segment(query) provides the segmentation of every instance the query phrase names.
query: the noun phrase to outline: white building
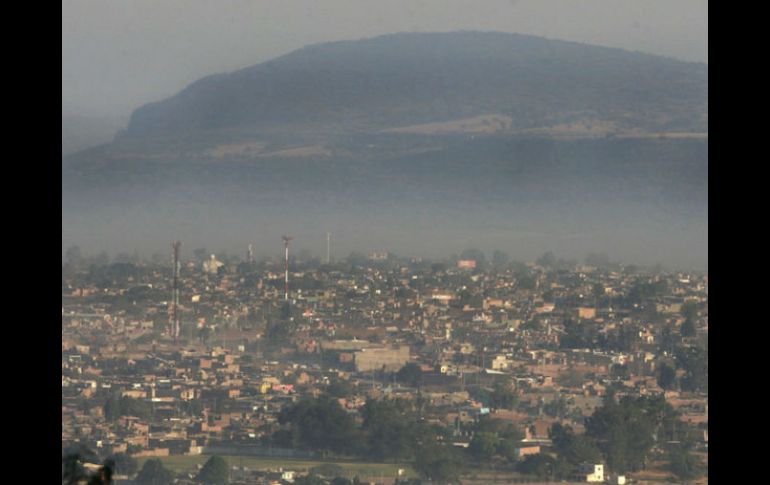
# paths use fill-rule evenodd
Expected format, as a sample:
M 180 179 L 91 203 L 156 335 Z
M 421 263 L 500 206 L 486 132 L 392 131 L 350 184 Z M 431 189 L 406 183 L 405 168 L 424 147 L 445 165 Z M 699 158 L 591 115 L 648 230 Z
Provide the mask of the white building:
M 602 464 L 586 464 L 581 466 L 580 473 L 580 480 L 592 483 L 600 483 L 604 482 L 604 472 Z
M 282 471 L 281 475 L 281 479 L 291 483 L 294 482 L 296 472 L 294 471 Z

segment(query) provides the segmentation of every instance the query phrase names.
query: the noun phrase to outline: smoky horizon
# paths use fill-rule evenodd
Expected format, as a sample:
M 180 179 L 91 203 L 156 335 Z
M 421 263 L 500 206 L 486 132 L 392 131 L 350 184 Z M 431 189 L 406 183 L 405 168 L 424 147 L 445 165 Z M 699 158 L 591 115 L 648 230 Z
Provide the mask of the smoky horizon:
M 708 219 L 709 213 L 708 0 L 216 0 L 65 0 L 62 4 L 62 145 L 61 460 L 63 485 L 110 484 L 432 485 L 500 483 L 708 483 Z
M 280 233 L 295 233 L 299 249 L 324 255 L 326 231 L 334 234 L 335 255 L 378 250 L 416 257 L 443 258 L 475 246 L 489 254 L 498 249 L 521 261 L 533 261 L 547 250 L 574 261 L 599 252 L 623 263 L 702 269 L 708 267 L 708 7 L 705 1 L 587 1 L 493 0 L 477 6 L 458 1 L 378 2 L 225 2 L 215 7 L 205 2 L 101 2 L 70 0 L 62 8 L 62 253 L 75 244 L 87 253 L 165 254 L 168 240 L 180 239 L 190 246 L 239 255 L 250 242 L 263 257 L 280 250 Z

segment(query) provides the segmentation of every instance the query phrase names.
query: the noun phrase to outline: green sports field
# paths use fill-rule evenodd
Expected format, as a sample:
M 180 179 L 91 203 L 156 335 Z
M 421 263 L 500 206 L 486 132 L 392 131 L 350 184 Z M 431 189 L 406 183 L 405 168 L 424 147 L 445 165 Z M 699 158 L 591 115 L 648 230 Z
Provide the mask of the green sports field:
M 301 472 L 305 472 L 311 468 L 324 464 L 333 464 L 344 468 L 346 476 L 367 476 L 396 477 L 399 469 L 404 469 L 407 477 L 417 476 L 408 464 L 380 463 L 355 462 L 345 461 L 301 459 L 270 457 L 236 456 L 223 456 L 231 466 L 246 467 L 252 470 L 276 470 L 280 468 Z M 190 472 L 196 472 L 198 464 L 202 465 L 211 457 L 207 455 L 190 455 L 159 457 L 165 466 L 177 473 Z M 138 462 L 140 468 L 149 457 L 139 457 Z

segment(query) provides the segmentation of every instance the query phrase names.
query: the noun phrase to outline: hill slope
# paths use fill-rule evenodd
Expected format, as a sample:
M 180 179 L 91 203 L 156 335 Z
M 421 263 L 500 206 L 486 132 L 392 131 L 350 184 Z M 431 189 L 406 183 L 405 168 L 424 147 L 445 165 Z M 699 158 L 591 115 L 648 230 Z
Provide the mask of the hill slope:
M 126 132 L 113 142 L 66 157 L 62 172 L 62 245 L 78 244 L 88 251 L 167 251 L 168 241 L 181 238 L 187 248 L 204 247 L 241 251 L 247 242 L 270 254 L 280 234 L 294 234 L 298 248 L 311 248 L 331 231 L 335 236 L 338 257 L 352 250 L 385 249 L 403 254 L 443 256 L 474 246 L 507 251 L 514 259 L 533 260 L 547 249 L 567 257 L 583 258 L 588 252 L 603 252 L 624 261 L 698 267 L 708 266 L 708 214 L 707 67 L 637 53 L 509 34 L 456 33 L 448 34 L 401 34 L 359 41 L 311 46 L 245 70 L 202 79 L 172 98 L 137 109 Z
M 236 72 L 205 77 L 169 99 L 143 106 L 134 112 L 125 136 L 132 137 L 180 135 L 210 130 L 237 129 L 260 132 L 300 130 L 318 132 L 371 131 L 494 114 L 511 117 L 506 129 L 519 130 L 581 122 L 601 123 L 616 131 L 707 131 L 708 66 L 626 51 L 514 34 L 469 32 L 442 33 L 396 34 L 369 39 L 314 45 Z

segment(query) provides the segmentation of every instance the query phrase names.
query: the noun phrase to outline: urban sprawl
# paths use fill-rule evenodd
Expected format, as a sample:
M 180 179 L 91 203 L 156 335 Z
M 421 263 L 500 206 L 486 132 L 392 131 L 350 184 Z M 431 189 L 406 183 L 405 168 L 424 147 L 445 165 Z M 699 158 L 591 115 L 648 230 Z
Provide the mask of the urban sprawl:
M 145 261 L 127 255 L 86 257 L 75 246 L 67 250 L 62 270 L 62 451 L 64 475 L 97 473 L 108 460 L 117 483 L 343 484 L 362 483 L 533 483 L 551 481 L 617 483 L 707 482 L 708 418 L 708 274 L 617 264 L 600 255 L 591 255 L 582 262 L 560 260 L 548 252 L 532 264 L 513 262 L 501 250 L 488 255 L 473 249 L 443 260 L 403 259 L 386 252 L 354 253 L 341 260 L 289 254 L 289 237 L 284 238 L 286 255 L 256 261 L 251 250 L 242 258 L 187 248 Z

